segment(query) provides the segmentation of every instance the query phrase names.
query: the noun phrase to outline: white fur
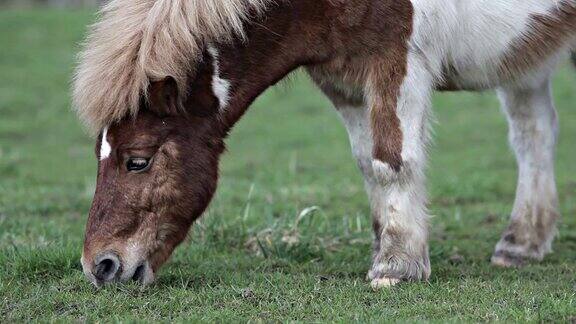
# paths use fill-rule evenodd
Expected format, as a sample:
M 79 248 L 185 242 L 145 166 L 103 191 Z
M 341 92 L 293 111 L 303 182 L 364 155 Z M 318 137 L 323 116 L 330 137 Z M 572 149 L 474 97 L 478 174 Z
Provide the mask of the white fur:
M 400 172 L 392 172 L 389 166 L 377 160 L 372 161 L 375 175 L 381 185 L 377 189 L 380 197 L 381 222 L 384 233 L 387 227 L 402 231 L 408 238 L 402 251 L 415 259 L 405 262 L 420 262 L 420 278 L 427 278 L 430 272 L 427 247 L 428 233 L 428 215 L 426 207 L 427 199 L 425 184 L 426 149 L 429 139 L 430 99 L 434 81 L 432 76 L 427 69 L 424 57 L 419 53 L 410 52 L 408 59 L 408 71 L 400 90 L 400 95 L 398 99 L 397 112 L 403 136 L 402 151 L 403 166 Z M 394 244 L 384 234 L 381 239 L 381 250 L 385 250 Z M 380 286 L 382 278 L 373 278 L 372 286 Z
M 425 182 L 426 146 L 429 140 L 430 96 L 436 83 L 443 75 L 443 67 L 450 66 L 454 68 L 457 83 L 463 87 L 492 88 L 507 82 L 499 73 L 498 68 L 513 42 L 529 31 L 530 16 L 547 14 L 560 0 L 412 0 L 415 9 L 414 32 L 409 42 L 407 74 L 402 84 L 396 110 L 403 136 L 402 151 L 403 164 L 399 173 L 381 161 L 371 159 L 371 136 L 362 127 L 370 128 L 365 111 L 351 113 L 349 108 L 339 108 L 349 131 L 354 153 L 363 169 L 374 214 L 382 225 L 381 232 L 376 234 L 380 239 L 373 267 L 369 274 L 373 287 L 377 288 L 394 284 L 393 278 L 381 277 L 382 273 L 404 271 L 417 278 L 427 278 L 430 271 L 427 250 L 428 231 Z M 503 100 L 507 105 L 512 126 L 512 142 L 519 159 L 520 175 L 516 212 L 521 217 L 526 217 L 525 206 L 529 203 L 534 212 L 527 213 L 532 217 L 540 217 L 538 211 L 540 207 L 554 212 L 556 197 L 553 169 L 553 150 L 555 142 L 555 117 L 548 90 L 530 89 L 531 101 L 523 106 L 509 98 L 518 92 L 504 92 Z M 522 77 L 522 84 L 532 85 L 542 81 L 542 76 L 549 74 L 557 59 L 554 55 Z M 405 240 L 401 248 L 386 234 L 388 229 L 395 233 L 402 233 Z M 386 251 L 394 253 L 396 259 L 408 259 L 391 261 L 377 258 L 379 254 L 386 255 Z M 514 112 L 522 116 L 518 109 L 526 109 L 533 116 L 524 120 L 514 116 Z M 536 178 L 544 183 L 537 187 L 534 183 Z M 371 171 L 366 166 L 367 158 L 371 161 Z
M 100 159 L 101 161 L 106 159 L 110 156 L 112 149 L 107 139 L 108 128 L 106 127 L 105 127 L 102 133 L 101 147 L 100 150 Z
M 373 145 L 371 138 L 370 124 L 368 108 L 364 107 L 340 106 L 337 109 L 347 129 L 352 150 L 352 152 L 358 163 L 360 168 L 365 174 L 367 182 L 372 180 L 371 158 Z
M 124 282 L 129 281 L 134 275 L 139 266 L 144 266 L 144 270 L 143 275 L 141 278 L 141 282 L 143 285 L 147 285 L 151 284 L 154 280 L 155 276 L 153 272 L 149 262 L 145 257 L 146 253 L 144 253 L 142 245 L 140 241 L 132 238 L 126 244 L 125 252 L 122 254 L 123 271 L 119 279 Z
M 552 99 L 550 78 L 546 77 L 539 84 L 524 88 L 512 87 L 499 89 L 498 93 L 510 125 L 509 139 L 517 158 L 519 172 L 515 203 L 512 212 L 512 221 L 518 224 L 524 224 L 526 228 L 538 228 L 547 235 L 538 249 L 529 249 L 525 246 L 512 246 L 504 240 L 500 242 L 496 250 L 502 249 L 521 255 L 526 255 L 541 260 L 545 254 L 551 251 L 551 242 L 555 234 L 555 226 L 550 227 L 542 224 L 553 224 L 557 215 L 558 201 L 554 171 L 555 149 L 558 132 L 558 123 L 556 111 Z M 522 233 L 528 237 L 538 237 L 537 233 Z
M 562 1 L 576 3 L 574 0 L 412 0 L 415 9 L 414 34 L 412 40 L 412 50 L 421 52 L 426 57 L 428 69 L 438 78 L 442 78 L 442 67 L 447 66 L 453 67 L 456 73 L 451 76 L 458 85 L 467 88 L 492 88 L 499 85 L 501 81 L 497 71 L 502 59 L 514 41 L 520 38 L 528 32 L 530 27 L 530 18 L 534 15 L 546 15 Z
M 380 233 L 375 234 L 380 237 L 380 245 L 378 249 L 383 255 L 395 245 L 386 234 L 388 228 L 400 233 L 406 238 L 404 251 L 396 251 L 403 257 L 414 258 L 402 260 L 400 265 L 382 261 L 377 254 L 372 270 L 369 274 L 373 287 L 378 288 L 395 284 L 397 278 L 378 278 L 376 273 L 391 270 L 405 271 L 416 277 L 427 278 L 430 272 L 427 250 L 428 231 L 427 226 L 426 193 L 424 179 L 424 170 L 426 159 L 426 144 L 429 138 L 428 121 L 430 102 L 430 94 L 434 80 L 427 71 L 422 57 L 412 53 L 409 58 L 408 74 L 402 85 L 397 110 L 403 134 L 403 165 L 400 172 L 394 171 L 388 164 L 372 159 L 372 149 L 373 145 L 370 127 L 369 110 L 365 107 L 337 107 L 348 130 L 353 152 L 364 175 L 366 186 L 371 202 L 373 214 L 382 226 Z
M 229 81 L 225 79 L 221 78 L 220 72 L 219 59 L 219 55 L 218 51 L 215 47 L 209 46 L 208 50 L 212 57 L 214 73 L 213 77 L 212 86 L 214 94 L 219 100 L 220 109 L 223 110 L 227 107 L 229 100 L 230 93 L 229 95 L 231 85 Z
M 512 217 L 517 229 L 513 234 L 522 241 L 541 245 L 535 247 L 511 244 L 503 238 L 495 250 L 540 259 L 549 251 L 555 232 L 555 219 L 557 215 L 557 195 L 554 174 L 554 152 L 557 130 L 557 120 L 550 92 L 549 77 L 564 51 L 561 47 L 556 54 L 552 54 L 530 70 L 513 76 L 502 75 L 500 68 L 516 41 L 530 34 L 532 17 L 538 15 L 548 15 L 560 4 L 576 6 L 576 0 L 412 0 L 415 9 L 414 22 L 414 33 L 410 41 L 410 52 L 408 60 L 408 72 L 397 108 L 404 137 L 402 156 L 408 166 L 417 165 L 412 169 L 415 186 L 404 186 L 405 192 L 390 190 L 389 201 L 401 207 L 395 209 L 408 216 L 398 218 L 405 222 L 419 220 L 418 213 L 424 214 L 424 198 L 417 192 L 424 192 L 420 185 L 422 165 L 425 159 L 425 146 L 418 128 L 427 117 L 427 94 L 433 84 L 448 72 L 451 80 L 461 87 L 487 89 L 499 87 L 499 95 L 510 124 L 510 140 L 517 157 L 519 169 L 518 187 Z M 390 171 L 385 166 L 374 163 L 383 177 L 389 177 Z M 400 197 L 410 195 L 410 190 L 414 196 L 405 206 L 403 211 Z M 572 40 L 567 39 L 566 50 Z M 444 67 L 450 67 L 452 71 L 445 71 Z M 542 232 L 546 237 L 540 238 Z

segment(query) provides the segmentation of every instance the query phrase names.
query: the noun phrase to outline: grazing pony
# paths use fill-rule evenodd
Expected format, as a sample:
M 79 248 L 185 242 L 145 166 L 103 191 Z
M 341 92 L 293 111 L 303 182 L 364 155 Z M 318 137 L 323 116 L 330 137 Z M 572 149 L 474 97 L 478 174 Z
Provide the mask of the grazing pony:
M 133 279 L 148 284 L 210 202 L 217 186 L 219 158 L 224 150 L 224 139 L 258 95 L 297 68 L 304 66 L 313 80 L 334 104 L 348 130 L 354 156 L 364 177 L 372 211 L 375 236 L 373 264 L 367 275 L 373 288 L 386 287 L 402 281 L 426 280 L 431 274 L 428 250 L 428 221 L 425 181 L 426 148 L 430 137 L 431 94 L 436 90 L 497 90 L 510 125 L 510 140 L 517 157 L 519 169 L 518 189 L 510 224 L 495 249 L 491 263 L 505 267 L 522 265 L 529 260 L 540 260 L 550 251 L 559 215 L 554 170 L 557 118 L 550 92 L 550 77 L 558 61 L 576 44 L 576 0 L 112 0 L 90 32 L 74 80 L 74 101 L 81 118 L 97 136 L 96 153 L 98 160 L 97 188 L 87 224 L 82 263 L 86 276 L 96 285 Z

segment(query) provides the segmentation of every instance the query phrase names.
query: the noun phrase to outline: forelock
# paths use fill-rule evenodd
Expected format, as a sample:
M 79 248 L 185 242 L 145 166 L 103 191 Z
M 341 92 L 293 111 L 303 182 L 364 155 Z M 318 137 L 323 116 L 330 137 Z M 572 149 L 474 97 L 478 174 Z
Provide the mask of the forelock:
M 113 0 L 103 8 L 98 20 L 90 29 L 83 50 L 80 54 L 73 85 L 73 101 L 80 118 L 92 133 L 96 132 L 130 114 L 135 115 L 138 111 L 142 98 L 146 98 L 148 87 L 151 81 L 172 77 L 176 81 L 180 94 L 185 94 L 188 77 L 196 62 L 200 60 L 205 44 L 214 40 L 229 41 L 235 36 L 244 37 L 243 23 L 254 13 L 261 13 L 273 0 Z

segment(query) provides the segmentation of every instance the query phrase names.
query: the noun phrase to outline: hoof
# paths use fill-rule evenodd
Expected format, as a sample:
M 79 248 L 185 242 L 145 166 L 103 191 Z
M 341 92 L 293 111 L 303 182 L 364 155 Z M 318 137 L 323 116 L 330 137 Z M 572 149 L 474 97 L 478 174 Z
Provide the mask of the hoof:
M 492 265 L 499 267 L 506 268 L 518 268 L 522 267 L 526 265 L 526 258 L 503 250 L 497 252 L 492 256 L 491 261 Z
M 371 284 L 372 289 L 376 290 L 387 289 L 385 288 L 390 288 L 400 283 L 400 279 L 385 277 L 381 278 L 372 280 L 370 286 Z

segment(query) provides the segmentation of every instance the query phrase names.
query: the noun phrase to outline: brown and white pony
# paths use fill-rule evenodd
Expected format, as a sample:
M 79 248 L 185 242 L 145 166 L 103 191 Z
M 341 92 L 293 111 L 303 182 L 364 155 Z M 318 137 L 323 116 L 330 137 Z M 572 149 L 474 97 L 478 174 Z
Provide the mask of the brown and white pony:
M 96 193 L 89 216 L 82 259 L 85 274 L 97 286 L 108 282 L 135 279 L 145 284 L 152 282 L 157 272 L 208 205 L 216 189 L 219 160 L 227 134 L 257 96 L 302 65 L 325 94 L 332 100 L 349 132 L 353 153 L 363 174 L 372 209 L 375 238 L 373 264 L 368 274 L 372 287 L 390 286 L 402 281 L 426 280 L 430 275 L 425 181 L 426 147 L 429 141 L 430 97 L 434 90 L 497 90 L 510 124 L 510 139 L 518 160 L 520 178 L 510 224 L 496 248 L 491 262 L 500 266 L 519 266 L 529 260 L 541 260 L 550 250 L 559 216 L 554 170 L 557 118 L 550 92 L 550 77 L 559 59 L 576 44 L 576 0 L 120 0 L 114 0 L 105 8 L 98 23 L 91 30 L 75 77 L 74 101 L 82 119 L 99 137 L 95 148 L 99 163 Z

